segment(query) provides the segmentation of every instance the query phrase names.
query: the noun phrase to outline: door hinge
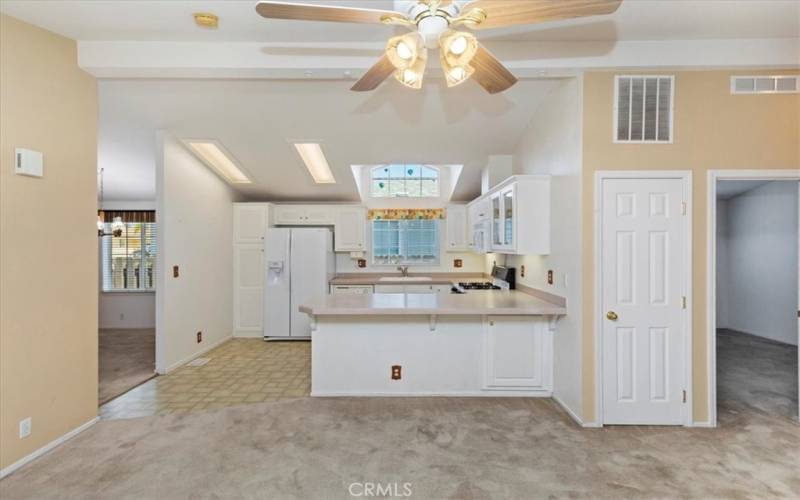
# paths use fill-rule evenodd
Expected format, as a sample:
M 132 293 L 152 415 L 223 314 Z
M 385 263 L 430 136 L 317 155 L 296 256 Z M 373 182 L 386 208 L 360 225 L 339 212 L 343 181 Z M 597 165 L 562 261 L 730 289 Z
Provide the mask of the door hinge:
M 687 204 L 684 200 L 684 202 L 681 202 L 681 209 L 682 215 L 686 215 L 687 213 Z
M 687 307 L 687 301 L 686 296 L 682 296 L 682 309 L 686 309 Z
M 685 403 L 687 402 L 687 392 L 688 391 L 684 390 L 682 392 L 682 402 Z

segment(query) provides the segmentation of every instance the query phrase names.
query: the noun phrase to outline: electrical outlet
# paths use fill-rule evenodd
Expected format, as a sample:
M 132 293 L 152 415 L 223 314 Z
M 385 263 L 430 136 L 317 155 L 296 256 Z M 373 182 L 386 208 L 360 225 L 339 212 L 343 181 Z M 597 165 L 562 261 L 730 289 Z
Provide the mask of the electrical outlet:
M 525 267 L 526 266 L 522 265 L 520 267 L 520 277 L 524 278 L 525 276 Z
M 202 341 L 202 331 L 198 331 L 196 335 L 197 343 L 201 343 Z
M 456 268 L 461 268 L 463 265 L 463 260 L 461 259 L 454 259 L 453 266 Z
M 554 274 L 552 270 L 548 270 L 547 273 L 547 284 L 552 285 L 553 285 L 554 281 Z
M 391 368 L 391 379 L 394 380 L 400 380 L 402 377 L 401 371 L 402 369 L 401 365 L 393 365 Z
M 119 318 L 122 322 L 124 319 L 124 313 L 120 313 L 119 317 L 120 316 Z
M 32 417 L 27 417 L 19 422 L 19 435 L 20 439 L 28 437 L 32 431 Z
M 174 266 L 173 267 L 173 276 L 174 278 L 178 278 L 180 273 L 179 272 L 179 267 L 180 266 L 176 265 Z

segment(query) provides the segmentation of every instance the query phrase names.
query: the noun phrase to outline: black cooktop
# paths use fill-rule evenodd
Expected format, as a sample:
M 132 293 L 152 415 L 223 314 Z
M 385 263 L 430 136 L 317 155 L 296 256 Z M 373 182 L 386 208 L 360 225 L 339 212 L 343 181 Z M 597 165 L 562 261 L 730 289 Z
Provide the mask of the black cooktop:
M 498 290 L 502 288 L 493 284 L 489 282 L 470 282 L 468 283 L 464 282 L 460 282 L 459 285 L 462 288 L 466 290 Z

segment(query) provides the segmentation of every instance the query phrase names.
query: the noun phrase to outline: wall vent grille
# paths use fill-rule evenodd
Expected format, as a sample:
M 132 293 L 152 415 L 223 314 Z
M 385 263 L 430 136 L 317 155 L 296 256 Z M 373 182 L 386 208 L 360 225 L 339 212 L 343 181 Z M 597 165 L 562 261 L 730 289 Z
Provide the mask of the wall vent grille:
M 615 81 L 613 141 L 619 143 L 671 143 L 673 137 L 674 75 L 616 75 Z
M 800 76 L 792 75 L 760 75 L 756 76 L 731 76 L 731 94 L 775 94 L 796 93 L 800 92 Z

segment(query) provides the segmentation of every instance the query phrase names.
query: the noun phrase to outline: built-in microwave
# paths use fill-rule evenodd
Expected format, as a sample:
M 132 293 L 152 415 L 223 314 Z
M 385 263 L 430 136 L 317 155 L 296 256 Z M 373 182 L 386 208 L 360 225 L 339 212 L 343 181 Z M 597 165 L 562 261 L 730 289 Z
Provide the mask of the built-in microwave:
M 476 223 L 473 227 L 471 248 L 473 252 L 480 253 L 489 253 L 490 232 L 491 226 L 489 220 Z

